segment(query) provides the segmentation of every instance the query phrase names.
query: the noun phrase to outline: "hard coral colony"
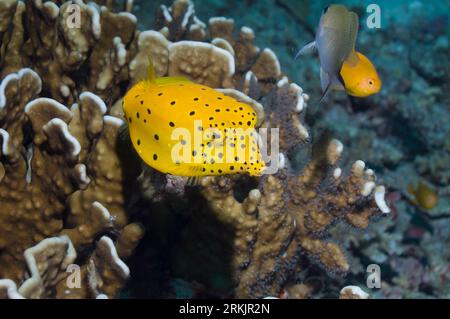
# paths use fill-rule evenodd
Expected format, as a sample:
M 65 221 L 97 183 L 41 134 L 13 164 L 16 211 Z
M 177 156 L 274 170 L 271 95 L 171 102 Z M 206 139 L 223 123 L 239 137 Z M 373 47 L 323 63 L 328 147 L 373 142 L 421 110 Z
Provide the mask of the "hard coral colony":
M 338 165 L 344 144 L 333 138 L 314 145 L 311 157 L 299 172 L 291 171 L 287 152 L 307 147 L 311 139 L 302 118 L 309 98 L 302 88 L 283 75 L 276 55 L 269 48 L 261 50 L 253 44 L 255 35 L 249 27 L 242 27 L 235 37 L 233 20 L 217 16 L 204 23 L 195 16 L 193 4 L 186 0 L 175 0 L 171 7 L 161 6 L 157 11 L 157 30 L 138 31 L 136 17 L 128 12 L 115 12 L 107 0 L 87 4 L 80 0 L 52 2 L 7 0 L 0 2 L 0 74 L 0 279 L 0 298 L 115 298 L 133 274 L 128 265 L 140 261 L 133 254 L 149 225 L 147 216 L 157 215 L 159 210 L 171 215 L 178 208 L 187 218 L 170 256 L 170 272 L 176 277 L 198 282 L 221 295 L 243 298 L 274 297 L 299 284 L 289 279 L 315 262 L 331 273 L 343 274 L 349 271 L 350 265 L 341 247 L 326 236 L 331 225 L 341 221 L 357 228 L 367 228 L 370 217 L 390 212 L 384 200 L 385 188 L 375 184 L 375 173 L 361 161 L 356 161 L 347 175 Z M 119 137 L 120 128 L 127 120 L 131 126 L 137 115 L 122 111 L 122 98 L 129 89 L 143 78 L 149 55 L 153 58 L 157 77 L 186 77 L 193 89 L 218 88 L 215 94 L 238 105 L 245 105 L 250 127 L 280 128 L 280 152 L 279 170 L 276 174 L 251 177 L 238 175 L 206 176 L 201 179 L 198 188 L 186 187 L 186 180 L 147 168 L 143 170 L 132 146 Z M 146 131 L 130 132 L 134 145 L 139 150 L 139 141 L 153 153 L 156 137 L 167 139 L 155 130 L 169 123 L 159 123 L 149 135 L 139 136 Z M 83 23 L 81 28 L 69 28 L 66 23 L 68 7 L 73 4 L 78 5 Z M 67 282 L 70 266 L 77 265 L 81 273 L 81 289 L 69 286 Z M 166 101 L 176 100 L 180 94 L 165 88 Z M 163 113 L 161 105 L 153 103 L 151 113 Z M 225 117 L 209 122 L 215 124 L 229 119 Z M 161 291 L 160 296 L 174 296 L 171 292 Z M 142 93 L 132 91 L 131 99 Z

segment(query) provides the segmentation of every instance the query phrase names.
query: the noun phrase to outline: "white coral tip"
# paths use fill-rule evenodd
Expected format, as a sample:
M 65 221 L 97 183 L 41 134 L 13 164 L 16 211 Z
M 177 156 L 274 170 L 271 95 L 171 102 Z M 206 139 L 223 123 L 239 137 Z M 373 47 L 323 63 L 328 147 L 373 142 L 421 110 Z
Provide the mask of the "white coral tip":
M 340 291 L 341 296 L 342 295 L 344 295 L 348 293 L 355 295 L 361 299 L 367 299 L 371 296 L 360 288 L 360 287 L 352 285 L 350 285 L 345 287 Z
M 333 172 L 333 176 L 335 179 L 339 179 L 342 173 L 342 169 L 338 167 L 339 168 L 335 168 Z
M 383 186 L 377 186 L 375 189 L 374 198 L 375 196 L 375 201 L 379 209 L 385 214 L 390 213 L 390 209 L 387 205 L 385 199 L 385 187 Z
M 370 195 L 370 194 L 375 187 L 375 183 L 372 181 L 370 181 L 365 183 L 361 192 L 361 193 L 363 196 L 367 196 Z

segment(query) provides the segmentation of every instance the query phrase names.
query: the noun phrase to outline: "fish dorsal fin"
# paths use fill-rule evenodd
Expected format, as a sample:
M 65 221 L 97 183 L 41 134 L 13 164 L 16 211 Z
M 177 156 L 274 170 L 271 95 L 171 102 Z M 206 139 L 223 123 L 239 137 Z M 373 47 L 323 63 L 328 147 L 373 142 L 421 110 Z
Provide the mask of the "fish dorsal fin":
M 353 11 L 349 11 L 349 40 L 351 44 L 352 52 L 356 51 L 355 50 L 355 46 L 358 33 L 359 23 L 359 19 L 358 15 L 354 12 Z
M 151 84 L 157 83 L 156 82 L 156 78 L 157 78 L 155 69 L 152 58 L 151 56 L 148 56 L 148 62 L 147 73 L 147 77 L 146 81 Z
M 296 55 L 295 58 L 296 60 L 299 56 L 303 55 L 315 53 L 317 49 L 315 40 L 314 41 L 307 44 L 301 49 L 299 51 Z
M 184 77 L 159 77 L 161 78 L 157 78 L 155 82 L 158 85 L 162 85 L 182 83 L 192 83 L 190 80 Z
M 147 75 L 146 82 L 150 84 L 165 85 L 169 84 L 186 83 L 190 83 L 191 81 L 184 77 L 157 77 L 155 68 L 153 62 L 152 56 L 148 56 L 148 60 Z

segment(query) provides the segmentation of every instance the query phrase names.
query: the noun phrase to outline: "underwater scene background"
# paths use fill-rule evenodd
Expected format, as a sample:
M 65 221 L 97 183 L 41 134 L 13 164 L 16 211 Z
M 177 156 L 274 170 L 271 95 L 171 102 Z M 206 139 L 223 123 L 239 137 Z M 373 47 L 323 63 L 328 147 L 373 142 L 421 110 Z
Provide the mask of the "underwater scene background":
M 345 1 L 269 0 L 81 1 L 0 0 L 0 298 L 346 298 L 450 298 L 450 162 L 449 1 L 373 1 L 351 0 Z M 257 117 L 256 127 L 279 128 L 279 171 L 270 175 L 224 174 L 202 177 L 195 181 L 155 170 L 140 159 L 126 133 L 143 116 L 131 119 L 124 115 L 124 95 L 146 77 L 150 56 L 157 76 L 182 76 L 252 107 Z M 300 48 L 314 40 L 322 12 L 330 3 L 341 3 L 360 16 L 356 50 L 365 54 L 374 65 L 382 82 L 381 91 L 366 98 L 354 97 L 343 91 L 331 91 L 321 100 L 320 61 L 316 55 L 295 57 Z M 167 111 L 165 121 L 180 117 L 176 108 Z M 178 99 L 188 95 L 180 89 Z M 150 125 L 159 129 L 159 121 Z

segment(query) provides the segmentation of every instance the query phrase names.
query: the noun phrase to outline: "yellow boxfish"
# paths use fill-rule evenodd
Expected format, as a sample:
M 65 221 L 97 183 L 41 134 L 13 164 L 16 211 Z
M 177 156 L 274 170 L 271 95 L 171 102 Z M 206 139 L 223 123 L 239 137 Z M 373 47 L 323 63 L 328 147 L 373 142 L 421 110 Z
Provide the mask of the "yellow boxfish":
M 128 91 L 123 100 L 123 108 L 128 124 L 130 138 L 135 149 L 144 162 L 158 171 L 174 175 L 192 177 L 241 173 L 247 173 L 252 176 L 260 175 L 265 166 L 261 156 L 258 144 L 258 135 L 255 129 L 257 118 L 255 111 L 249 106 L 223 94 L 207 86 L 194 83 L 184 78 L 166 77 L 157 78 L 151 61 L 148 70 L 148 78 L 139 82 Z

